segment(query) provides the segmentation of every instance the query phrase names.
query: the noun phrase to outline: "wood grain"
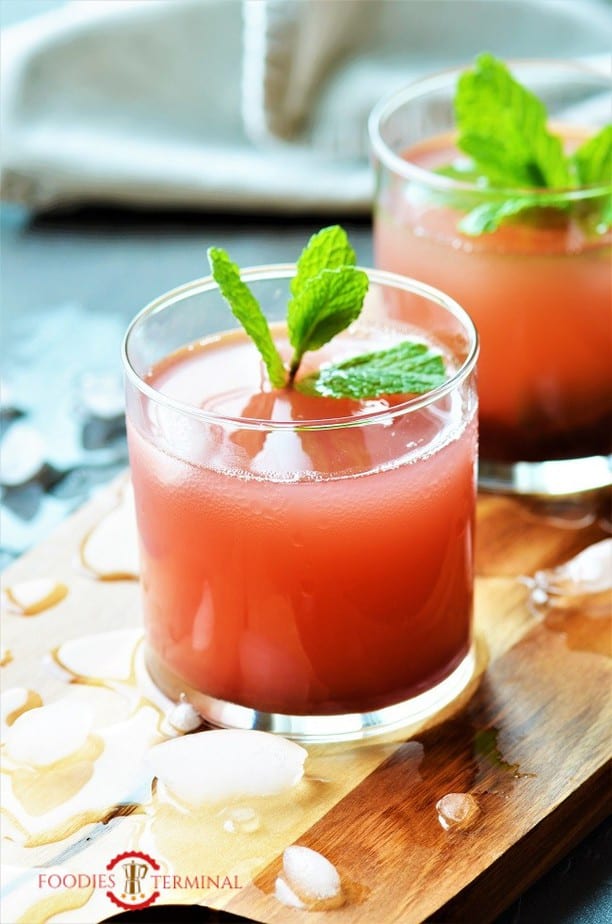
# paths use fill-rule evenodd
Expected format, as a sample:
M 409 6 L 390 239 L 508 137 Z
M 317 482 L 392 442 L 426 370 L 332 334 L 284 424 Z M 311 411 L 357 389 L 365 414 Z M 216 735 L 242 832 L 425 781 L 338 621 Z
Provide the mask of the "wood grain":
M 515 578 L 558 564 L 604 536 L 595 516 L 584 516 L 577 529 L 539 515 L 515 500 L 487 496 L 479 499 L 475 628 L 487 665 L 479 684 L 461 710 L 428 728 L 415 729 L 409 740 L 366 747 L 309 748 L 310 773 L 334 782 L 301 809 L 299 805 L 278 830 L 260 838 L 258 862 L 238 894 L 208 894 L 200 900 L 262 922 L 332 922 L 408 924 L 426 921 L 487 923 L 599 822 L 608 809 L 612 678 L 610 667 L 610 609 L 601 603 L 591 611 L 583 603 L 536 617 L 527 606 L 528 589 Z M 67 522 L 49 540 L 10 567 L 3 576 L 4 585 L 48 575 L 69 585 L 69 596 L 52 609 L 32 618 L 3 614 L 3 643 L 14 656 L 1 670 L 3 688 L 22 684 L 53 698 L 62 686 L 41 664 L 42 655 L 70 637 L 139 624 L 138 587 L 134 581 L 96 582 L 74 571 L 74 555 L 83 536 L 117 500 L 116 484 Z M 281 905 L 273 894 L 283 849 L 295 842 L 322 852 L 339 869 L 349 898 L 340 909 L 309 913 Z M 446 832 L 437 821 L 436 802 L 449 792 L 472 793 L 480 808 L 473 823 L 464 829 Z M 133 834 L 134 818 L 119 819 Z M 121 844 L 121 828 L 116 828 L 113 842 Z

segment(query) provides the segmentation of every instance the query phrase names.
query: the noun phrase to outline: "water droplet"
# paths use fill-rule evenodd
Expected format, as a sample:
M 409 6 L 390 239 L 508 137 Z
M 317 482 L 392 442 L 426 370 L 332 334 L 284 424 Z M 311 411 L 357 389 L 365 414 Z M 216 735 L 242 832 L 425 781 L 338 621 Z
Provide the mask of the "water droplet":
M 260 825 L 260 820 L 258 814 L 251 807 L 235 807 L 230 809 L 225 810 L 222 814 L 224 818 L 223 823 L 224 830 L 230 833 L 253 833 L 259 829 Z
M 435 804 L 439 823 L 446 831 L 465 828 L 472 824 L 480 810 L 477 801 L 470 793 L 448 793 Z

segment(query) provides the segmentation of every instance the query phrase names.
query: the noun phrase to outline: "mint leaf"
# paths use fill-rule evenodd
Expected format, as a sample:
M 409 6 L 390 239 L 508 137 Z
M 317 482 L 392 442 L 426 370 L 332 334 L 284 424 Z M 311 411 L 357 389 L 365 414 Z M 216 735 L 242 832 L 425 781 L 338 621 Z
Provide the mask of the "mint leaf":
M 302 252 L 297 264 L 297 272 L 290 285 L 292 294 L 297 295 L 308 280 L 314 277 L 323 269 L 334 269 L 346 266 L 354 266 L 356 262 L 356 254 L 348 239 L 347 235 L 342 227 L 336 225 L 324 228 L 312 236 Z M 290 300 L 288 307 L 288 318 L 291 319 L 292 305 Z
M 209 247 L 208 256 L 213 276 L 233 313 L 259 350 L 274 388 L 292 387 L 304 352 L 318 349 L 351 324 L 360 315 L 369 283 L 367 274 L 353 265 L 356 257 L 343 229 L 333 225 L 312 237 L 298 261 L 296 274 L 291 283 L 292 296 L 289 302 L 287 324 L 289 339 L 294 351 L 288 376 L 259 303 L 240 276 L 240 270 L 223 249 Z M 438 353 L 423 343 L 405 341 L 386 350 L 368 353 L 324 368 L 295 384 L 305 394 L 342 398 L 372 398 L 382 395 L 423 393 L 440 385 L 445 380 L 444 361 Z
M 497 229 L 504 220 L 527 210 L 539 207 L 569 208 L 569 201 L 562 196 L 556 197 L 549 196 L 544 199 L 540 196 L 534 195 L 532 196 L 519 196 L 493 202 L 486 202 L 472 209 L 459 223 L 459 229 L 465 234 L 473 236 L 491 232 Z
M 578 181 L 582 186 L 596 186 L 602 183 L 609 188 L 612 183 L 612 125 L 608 125 L 588 140 L 572 155 L 571 162 L 575 169 Z M 597 205 L 600 214 L 596 218 L 596 225 L 598 233 L 605 233 L 612 225 L 612 192 L 596 197 L 592 204 Z
M 232 312 L 254 342 L 264 362 L 271 383 L 274 388 L 282 388 L 286 384 L 287 376 L 282 359 L 272 338 L 268 323 L 257 300 L 248 287 L 240 278 L 239 268 L 222 248 L 210 247 L 207 252 L 212 274 Z
M 363 399 L 395 394 L 421 394 L 439 386 L 446 380 L 443 357 L 426 344 L 413 341 L 404 341 L 390 348 L 366 354 L 324 367 L 317 372 L 297 382 L 298 389 L 306 393 L 329 397 Z
M 465 183 L 472 183 L 476 184 L 483 179 L 481 174 L 473 162 L 465 163 L 456 162 L 435 168 L 434 172 L 442 176 Z
M 290 342 L 294 350 L 290 368 L 290 382 L 292 382 L 305 352 L 318 349 L 351 324 L 360 314 L 369 283 L 366 273 L 351 266 L 345 266 L 335 269 L 323 269 L 315 276 L 306 280 L 301 289 L 295 293 L 288 310 L 288 329 Z
M 612 125 L 608 125 L 587 141 L 573 154 L 571 161 L 575 166 L 579 184 L 585 186 L 592 186 L 603 183 L 608 185 L 612 183 Z
M 512 188 L 531 187 L 565 188 L 571 184 L 570 170 L 564 154 L 560 138 L 549 133 L 546 126 L 547 116 L 544 104 L 532 93 L 515 80 L 506 66 L 490 54 L 481 54 L 476 60 L 474 68 L 461 74 L 455 99 L 455 110 L 459 133 L 457 146 L 471 156 L 480 172 L 495 186 Z

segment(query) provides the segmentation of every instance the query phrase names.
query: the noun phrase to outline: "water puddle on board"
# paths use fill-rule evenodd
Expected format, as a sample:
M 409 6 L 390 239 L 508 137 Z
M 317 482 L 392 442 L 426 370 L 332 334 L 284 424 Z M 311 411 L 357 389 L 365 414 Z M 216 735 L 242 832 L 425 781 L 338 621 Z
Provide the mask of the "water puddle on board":
M 2 696 L 3 771 L 1 776 L 5 865 L 10 881 L 3 904 L 11 920 L 46 921 L 51 913 L 76 924 L 109 916 L 108 899 L 101 889 L 50 889 L 36 878 L 54 868 L 75 875 L 102 872 L 113 855 L 136 850 L 154 857 L 170 883 L 163 901 L 224 903 L 230 897 L 229 890 L 247 885 L 356 783 L 346 775 L 354 772 L 354 752 L 349 748 L 307 750 L 294 742 L 259 731 L 201 730 L 201 718 L 187 700 L 170 703 L 153 686 L 144 669 L 141 630 L 124 629 L 69 640 L 47 654 L 46 663 L 60 682 L 60 693 L 46 702 L 36 691 L 14 686 Z M 321 893 L 319 878 L 327 868 L 324 859 L 297 864 L 289 852 L 285 884 L 306 905 L 338 902 L 340 896 Z M 370 745 L 363 749 L 357 782 L 383 761 L 394 745 Z M 349 884 L 342 891 L 342 901 L 357 900 L 360 893 Z M 311 864 L 315 883 L 311 892 L 298 876 L 310 876 Z

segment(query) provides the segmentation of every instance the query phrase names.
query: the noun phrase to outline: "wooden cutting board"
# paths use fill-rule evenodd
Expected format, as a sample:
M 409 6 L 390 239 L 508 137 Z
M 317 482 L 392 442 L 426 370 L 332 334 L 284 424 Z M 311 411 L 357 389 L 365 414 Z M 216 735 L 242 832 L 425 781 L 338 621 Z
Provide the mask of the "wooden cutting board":
M 257 830 L 230 836 L 218 822 L 219 807 L 194 818 L 160 805 L 148 792 L 113 792 L 118 776 L 93 784 L 102 752 L 110 754 L 113 724 L 129 726 L 128 754 L 163 736 L 162 707 L 143 698 L 136 661 L 140 644 L 138 586 L 125 566 L 122 579 L 100 580 L 83 572 L 82 541 L 117 508 L 123 486 L 114 484 L 61 526 L 51 538 L 13 564 L 3 575 L 4 590 L 17 597 L 34 578 L 64 585 L 66 595 L 28 616 L 13 605 L 2 613 L 2 686 L 12 707 L 6 720 L 10 730 L 17 714 L 33 705 L 61 700 L 67 693 L 94 696 L 96 708 L 107 712 L 97 753 L 80 752 L 79 766 L 20 779 L 11 776 L 12 798 L 21 798 L 25 813 L 5 807 L 3 862 L 9 881 L 1 920 L 41 924 L 59 912 L 79 924 L 94 924 L 117 912 L 103 888 L 44 890 L 37 881 L 39 870 L 102 871 L 110 859 L 124 851 L 145 850 L 178 875 L 197 869 L 214 874 L 206 889 L 165 888 L 156 903 L 198 903 L 231 911 L 259 922 L 349 922 L 489 922 L 593 828 L 609 811 L 609 779 L 606 775 L 611 753 L 611 614 L 609 598 L 570 598 L 535 612 L 528 604 L 529 588 L 517 578 L 558 565 L 607 535 L 594 514 L 587 509 L 571 523 L 557 511 L 544 513 L 512 499 L 483 495 L 478 503 L 476 609 L 479 668 L 475 680 L 462 702 L 437 723 L 412 730 L 408 739 L 339 747 L 307 746 L 306 779 L 294 793 L 262 806 Z M 286 907 L 273 894 L 285 847 L 295 843 L 317 850 L 336 866 L 345 888 L 346 903 L 333 911 L 312 912 Z M 470 824 L 443 829 L 435 805 L 448 793 L 470 794 L 474 811 Z M 88 779 L 94 806 L 86 812 L 79 800 Z M 236 887 L 221 887 L 219 877 L 231 875 Z M 91 664 L 97 657 L 101 665 L 97 679 Z M 84 637 L 86 655 L 78 647 Z

